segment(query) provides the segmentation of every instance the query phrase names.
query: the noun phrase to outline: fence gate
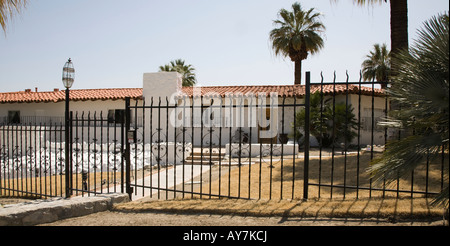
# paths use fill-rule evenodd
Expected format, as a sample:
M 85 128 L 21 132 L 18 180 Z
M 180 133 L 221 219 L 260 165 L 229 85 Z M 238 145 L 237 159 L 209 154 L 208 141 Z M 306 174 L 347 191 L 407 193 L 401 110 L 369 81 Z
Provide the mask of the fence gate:
M 70 163 L 68 184 L 71 195 L 93 195 L 101 193 L 126 192 L 126 145 L 125 141 L 126 119 L 124 108 L 115 110 L 110 110 L 106 116 L 102 113 L 88 112 L 76 112 L 71 114 L 70 135 Z
M 188 198 L 196 197 L 203 198 L 221 197 L 251 199 L 301 199 L 308 194 L 302 189 L 304 176 L 303 170 L 308 168 L 308 145 L 303 145 L 300 150 L 306 154 L 300 153 L 298 142 L 293 140 L 292 127 L 297 112 L 308 107 L 301 99 L 294 98 L 265 95 L 237 95 L 228 97 L 218 96 L 181 96 L 175 99 L 163 98 L 153 98 L 145 102 L 127 103 L 126 110 L 128 115 L 124 130 L 127 134 L 126 149 L 129 166 L 127 166 L 127 177 L 130 182 L 127 190 L 132 192 L 134 198 L 147 197 L 162 199 L 170 199 L 175 197 Z M 309 143 L 308 137 L 304 137 L 304 142 Z

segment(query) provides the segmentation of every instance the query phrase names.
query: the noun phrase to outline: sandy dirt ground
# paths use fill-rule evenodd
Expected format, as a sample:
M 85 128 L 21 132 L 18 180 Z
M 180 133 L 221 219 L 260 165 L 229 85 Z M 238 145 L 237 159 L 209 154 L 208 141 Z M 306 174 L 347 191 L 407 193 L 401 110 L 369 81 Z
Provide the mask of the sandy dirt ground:
M 385 243 L 386 238 L 398 240 L 399 245 L 408 241 L 413 244 L 415 236 L 410 235 L 426 235 L 441 242 L 448 234 L 448 226 L 444 228 L 442 220 L 426 221 L 398 221 L 394 223 L 387 220 L 372 218 L 361 219 L 343 218 L 318 218 L 284 217 L 275 216 L 271 217 L 260 217 L 228 215 L 167 213 L 153 212 L 129 212 L 107 211 L 81 217 L 68 219 L 41 225 L 34 228 L 54 230 L 55 226 L 62 228 L 67 228 L 71 233 L 78 228 L 82 228 L 81 235 L 88 230 L 94 230 L 89 234 L 106 233 L 110 234 L 111 230 L 119 234 L 128 234 L 139 243 L 145 242 L 149 243 L 153 239 L 158 238 L 167 243 L 179 244 L 192 243 L 192 245 L 210 244 L 229 245 L 287 245 L 293 242 L 300 245 L 305 244 L 305 238 L 316 238 L 322 244 L 334 243 L 341 240 L 350 241 L 347 245 L 357 242 L 361 243 L 361 238 L 370 238 L 371 242 Z M 217 233 L 214 242 L 211 238 L 195 242 L 189 235 L 202 235 L 202 233 Z M 252 239 L 261 239 L 261 241 L 253 241 L 237 239 L 237 234 L 252 232 L 259 236 Z M 99 242 L 104 243 L 103 236 Z M 117 244 L 116 239 L 111 242 Z M 124 241 L 129 243 L 129 238 Z M 378 237 L 373 235 L 383 235 Z
M 290 217 L 257 217 L 224 215 L 198 214 L 182 214 L 166 213 L 144 212 L 135 213 L 125 212 L 107 211 L 80 217 L 67 219 L 47 224 L 42 224 L 42 226 L 443 226 L 443 220 L 425 221 L 397 221 L 394 223 L 384 219 L 338 218 L 312 218 Z
M 122 211 L 106 211 L 79 217 L 71 218 L 41 225 L 39 226 L 440 226 L 444 225 L 443 220 L 438 218 L 417 220 L 409 219 L 392 221 L 385 218 L 341 218 L 319 217 L 309 217 L 291 216 L 287 217 L 277 216 L 247 216 L 237 215 L 198 213 L 188 213 L 180 212 L 176 213 L 151 211 L 153 212 L 140 211 L 136 212 Z M 25 202 L 28 200 L 15 198 L 0 198 L 0 205 L 14 204 L 15 203 Z

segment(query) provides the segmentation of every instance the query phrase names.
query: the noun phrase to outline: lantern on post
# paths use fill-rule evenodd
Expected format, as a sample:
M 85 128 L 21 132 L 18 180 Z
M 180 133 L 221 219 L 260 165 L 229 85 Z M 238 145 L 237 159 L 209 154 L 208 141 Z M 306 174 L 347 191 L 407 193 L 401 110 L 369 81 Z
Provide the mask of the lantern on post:
M 69 99 L 70 89 L 73 84 L 75 76 L 75 70 L 72 62 L 70 57 L 63 67 L 62 81 L 65 88 L 66 88 L 65 93 L 66 97 L 65 98 L 65 185 L 66 198 L 70 197 L 71 193 L 71 187 L 70 183 L 71 179 L 70 175 L 71 175 L 70 169 L 71 165 L 70 160 L 70 132 L 69 103 Z
M 62 80 L 65 88 L 69 89 L 72 87 L 74 80 L 75 74 L 75 70 L 73 66 L 73 64 L 70 58 L 69 58 L 67 62 L 65 64 L 63 68 L 63 71 Z

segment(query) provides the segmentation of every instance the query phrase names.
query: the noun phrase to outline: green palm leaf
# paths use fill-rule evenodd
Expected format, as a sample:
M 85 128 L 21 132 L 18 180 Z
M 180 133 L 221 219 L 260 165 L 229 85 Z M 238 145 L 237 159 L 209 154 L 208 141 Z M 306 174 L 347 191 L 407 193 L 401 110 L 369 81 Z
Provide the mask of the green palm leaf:
M 395 57 L 398 68 L 398 74 L 392 78 L 392 87 L 387 90 L 390 97 L 399 109 L 391 113 L 392 120 L 382 123 L 386 126 L 402 128 L 407 136 L 400 140 L 389 142 L 386 147 L 386 151 L 380 159 L 375 160 L 369 170 L 372 174 L 374 179 L 380 182 L 386 179 L 388 183 L 396 180 L 398 176 L 407 175 L 418 166 L 427 158 L 431 161 L 440 158 L 443 152 L 448 155 L 449 145 L 449 22 L 448 13 L 436 16 L 424 23 L 423 29 L 419 30 L 419 38 L 409 50 L 405 50 Z M 448 207 L 448 170 L 445 170 L 447 185 L 436 199 L 436 203 L 444 203 Z
M 26 5 L 27 0 L 0 0 L 0 25 L 5 32 L 7 23 L 16 13 L 20 13 L 21 9 L 25 7 Z
M 292 12 L 282 8 L 279 12 L 279 19 L 272 22 L 277 27 L 270 31 L 269 35 L 273 51 L 276 56 L 290 57 L 291 61 L 295 62 L 296 69 L 295 72 L 295 83 L 300 85 L 301 77 L 301 61 L 307 59 L 308 54 L 315 54 L 324 47 L 324 42 L 320 34 L 325 31 L 325 26 L 320 22 L 320 13 L 314 13 L 314 8 L 304 11 L 299 3 L 294 3 L 292 6 Z
M 386 44 L 381 45 L 379 44 L 374 44 L 374 49 L 370 53 L 370 54 L 366 56 L 367 59 L 363 61 L 362 66 L 362 71 L 363 79 L 369 81 L 375 80 L 380 82 L 383 81 L 387 81 L 389 76 L 391 67 L 390 60 L 390 53 L 387 48 Z
M 182 76 L 182 85 L 185 86 L 191 86 L 195 85 L 196 82 L 195 69 L 192 65 L 186 65 L 184 60 L 180 59 L 178 59 L 172 61 L 168 64 L 159 67 L 160 71 L 171 72 L 177 72 L 181 74 Z

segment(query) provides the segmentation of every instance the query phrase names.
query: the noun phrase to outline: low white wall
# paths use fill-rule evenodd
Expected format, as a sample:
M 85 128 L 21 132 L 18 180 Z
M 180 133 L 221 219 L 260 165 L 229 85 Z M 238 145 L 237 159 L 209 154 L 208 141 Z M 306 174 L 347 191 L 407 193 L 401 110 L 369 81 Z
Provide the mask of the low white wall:
M 243 157 L 257 157 L 261 156 L 264 157 L 272 155 L 274 156 L 289 155 L 298 155 L 298 145 L 290 144 L 242 144 L 236 143 L 234 144 L 226 144 L 225 149 L 226 147 L 226 155 L 230 156 L 230 152 L 232 158 Z

